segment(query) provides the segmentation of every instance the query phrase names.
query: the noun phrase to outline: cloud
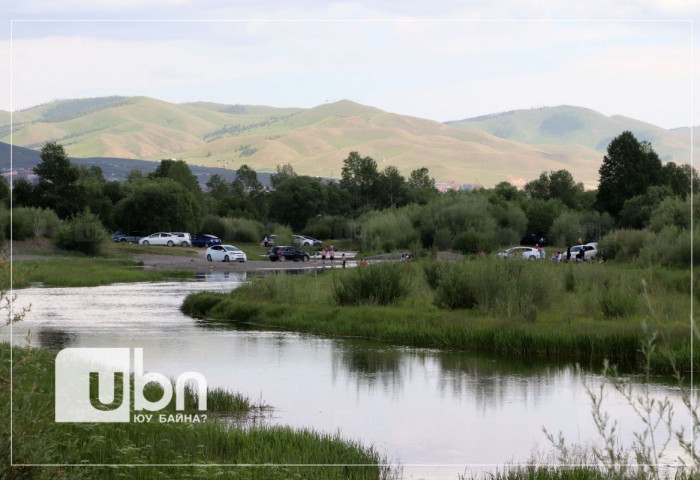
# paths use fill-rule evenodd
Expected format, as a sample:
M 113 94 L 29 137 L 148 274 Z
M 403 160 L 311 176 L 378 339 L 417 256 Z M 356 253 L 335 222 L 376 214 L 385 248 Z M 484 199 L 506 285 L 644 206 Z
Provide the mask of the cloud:
M 280 106 L 314 106 L 329 100 L 347 98 L 390 111 L 440 120 L 447 120 L 511 109 L 564 103 L 599 109 L 606 114 L 623 114 L 665 126 L 686 125 L 689 77 L 690 35 L 687 22 L 553 21 L 440 21 L 411 19 L 399 21 L 334 21 L 98 22 L 22 22 L 15 25 L 12 68 L 14 108 L 24 108 L 54 99 L 107 95 L 146 95 L 170 101 L 210 100 L 225 103 L 262 103 Z M 369 11 L 367 6 L 339 2 L 332 10 L 346 16 Z M 411 3 L 410 8 L 417 13 L 420 5 Z M 205 3 L 205 11 L 216 3 Z

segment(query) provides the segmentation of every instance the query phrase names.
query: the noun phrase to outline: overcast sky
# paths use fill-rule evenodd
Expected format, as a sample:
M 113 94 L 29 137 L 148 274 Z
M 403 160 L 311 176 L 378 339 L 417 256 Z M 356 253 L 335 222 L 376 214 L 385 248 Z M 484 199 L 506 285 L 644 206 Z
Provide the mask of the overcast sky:
M 566 104 L 590 108 L 607 115 L 624 115 L 667 128 L 700 124 L 698 108 L 693 116 L 693 51 L 700 35 L 693 36 L 693 19 L 700 18 L 700 3 L 694 0 L 642 1 L 458 1 L 429 2 L 424 0 L 323 2 L 191 0 L 24 0 L 5 5 L 1 13 L 0 61 L 9 68 L 0 78 L 0 109 L 15 111 L 58 99 L 119 95 L 143 95 L 177 103 L 194 101 L 308 107 L 345 99 L 397 113 L 441 121 L 452 120 L 505 111 Z

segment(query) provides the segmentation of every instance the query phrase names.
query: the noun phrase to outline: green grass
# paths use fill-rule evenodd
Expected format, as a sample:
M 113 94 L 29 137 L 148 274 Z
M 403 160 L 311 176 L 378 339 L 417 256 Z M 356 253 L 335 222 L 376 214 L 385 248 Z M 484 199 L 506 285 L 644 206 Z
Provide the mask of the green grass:
M 156 281 L 173 278 L 193 278 L 193 272 L 182 270 L 145 270 L 136 262 L 130 260 L 115 258 L 98 258 L 75 257 L 71 258 L 57 258 L 45 260 L 28 260 L 13 262 L 13 288 L 23 288 L 38 283 L 48 286 L 77 287 L 105 285 L 117 283 Z M 9 277 L 0 278 L 0 287 L 7 288 L 9 284 Z
M 0 360 L 3 366 L 3 374 L 0 378 L 0 407 L 3 419 L 0 446 L 0 478 L 26 478 L 47 479 L 90 478 L 115 479 L 206 478 L 224 476 L 228 478 L 250 478 L 371 479 L 384 478 L 390 473 L 380 466 L 383 460 L 376 451 L 333 435 L 288 428 L 251 425 L 238 429 L 219 419 L 218 415 L 247 415 L 256 408 L 246 400 L 227 392 L 213 391 L 208 395 L 208 417 L 205 423 L 55 423 L 54 418 L 54 368 L 55 352 L 45 349 L 14 349 L 12 366 L 13 380 L 12 397 L 13 403 L 12 448 L 7 440 L 10 436 L 10 388 L 8 371 L 10 356 L 10 345 L 0 343 Z M 307 467 L 303 465 L 330 465 L 326 467 Z M 171 404 L 163 413 L 174 412 Z M 157 463 L 158 467 L 138 466 Z M 49 464 L 53 466 L 32 466 L 32 464 Z M 13 466 L 9 465 L 11 447 Z
M 266 328 L 275 328 L 341 337 L 358 337 L 412 346 L 452 349 L 469 349 L 522 358 L 569 359 L 594 364 L 606 358 L 626 369 L 638 370 L 642 365 L 642 356 L 638 350 L 643 336 L 641 325 L 644 321 L 667 341 L 658 347 L 651 361 L 652 370 L 663 371 L 669 368 L 665 354 L 669 348 L 680 369 L 689 370 L 691 364 L 700 365 L 700 354 L 691 361 L 688 322 L 691 298 L 680 279 L 689 279 L 689 272 L 681 270 L 648 271 L 623 265 L 586 265 L 522 264 L 524 280 L 542 282 L 548 290 L 546 303 L 537 303 L 515 286 L 500 289 L 496 286 L 502 272 L 497 268 L 480 268 L 478 259 L 448 267 L 481 271 L 483 283 L 491 289 L 477 291 L 477 301 L 469 308 L 441 308 L 435 304 L 441 269 L 430 264 L 424 277 L 414 263 L 414 286 L 407 298 L 392 306 L 361 305 L 357 306 L 339 306 L 334 296 L 334 287 L 345 278 L 354 274 L 352 270 L 336 270 L 317 276 L 272 275 L 226 294 L 207 292 L 188 295 L 181 310 L 194 317 L 254 324 Z M 488 298 L 489 292 L 503 296 L 498 302 Z M 436 284 L 436 291 L 430 288 L 428 280 Z

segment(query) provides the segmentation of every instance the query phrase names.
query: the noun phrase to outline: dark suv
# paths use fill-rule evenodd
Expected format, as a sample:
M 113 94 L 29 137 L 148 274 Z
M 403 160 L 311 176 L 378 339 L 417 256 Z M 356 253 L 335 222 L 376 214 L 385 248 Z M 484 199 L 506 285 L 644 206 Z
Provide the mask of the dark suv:
M 543 246 L 547 244 L 546 238 L 533 234 L 529 234 L 522 238 L 521 245 L 533 245 L 531 246 L 538 245 Z
M 308 253 L 297 248 L 293 246 L 278 246 L 270 249 L 268 256 L 271 261 L 289 261 L 291 260 L 296 262 L 300 260 L 303 262 L 309 261 L 310 257 Z

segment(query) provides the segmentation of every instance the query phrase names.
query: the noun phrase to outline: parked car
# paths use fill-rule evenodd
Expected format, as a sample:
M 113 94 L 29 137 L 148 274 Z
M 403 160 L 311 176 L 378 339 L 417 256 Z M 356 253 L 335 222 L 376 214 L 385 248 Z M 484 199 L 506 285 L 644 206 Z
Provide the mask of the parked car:
M 187 247 L 192 245 L 192 241 L 191 236 L 189 233 L 183 232 L 171 232 L 179 239 L 175 243 L 180 245 L 184 247 Z
M 118 231 L 112 235 L 113 241 L 123 243 L 127 242 L 134 243 L 138 243 L 141 238 L 142 238 L 139 232 L 122 233 Z
M 584 256 L 583 260 L 588 261 L 593 259 L 597 256 L 598 252 L 597 247 L 597 242 L 593 242 L 583 245 L 577 245 L 570 248 L 571 256 L 571 261 L 580 261 L 579 256 L 580 251 L 583 250 L 584 252 Z
M 220 238 L 213 235 L 207 234 L 201 234 L 192 238 L 192 247 L 209 247 L 215 245 L 221 245 L 222 242 Z
M 543 246 L 547 244 L 546 238 L 536 235 L 534 233 L 524 236 L 521 241 L 521 245 L 533 245 L 531 246 L 538 245 Z
M 278 260 L 281 261 L 287 261 L 291 260 L 296 262 L 300 260 L 303 262 L 309 261 L 310 257 L 308 253 L 293 246 L 280 246 L 271 248 L 268 254 L 269 259 L 274 262 Z
M 228 262 L 233 261 L 244 262 L 248 260 L 246 254 L 237 247 L 230 245 L 215 245 L 208 248 L 205 253 L 205 258 L 209 261 L 221 261 Z
M 319 247 L 323 245 L 323 242 L 312 237 L 301 235 L 294 235 L 294 243 L 299 246 L 315 246 Z
M 142 238 L 139 242 L 140 244 L 148 246 L 151 245 L 163 245 L 171 247 L 180 242 L 180 238 L 172 233 L 164 232 L 158 232 Z
M 517 258 L 521 257 L 528 260 L 537 260 L 540 254 L 538 250 L 535 248 L 523 246 L 519 246 L 517 247 L 513 247 L 506 250 L 498 253 L 497 256 L 503 258 Z

